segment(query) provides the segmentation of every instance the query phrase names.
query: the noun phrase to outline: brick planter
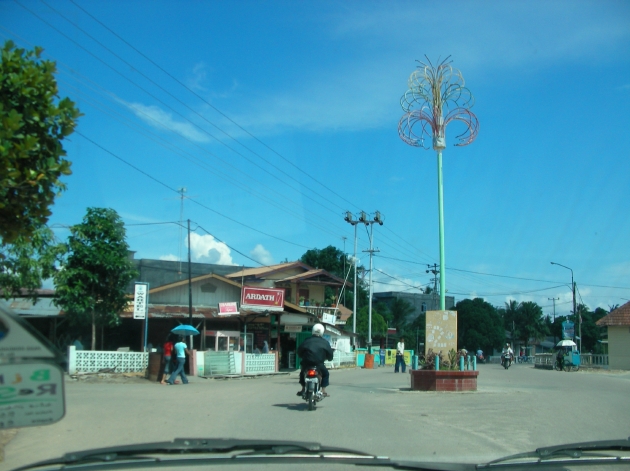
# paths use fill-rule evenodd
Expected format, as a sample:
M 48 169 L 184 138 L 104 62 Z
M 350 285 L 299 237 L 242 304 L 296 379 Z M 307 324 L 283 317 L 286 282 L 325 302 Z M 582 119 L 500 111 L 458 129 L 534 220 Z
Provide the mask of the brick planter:
M 477 381 L 478 371 L 466 371 L 446 370 L 442 371 L 428 370 L 410 370 L 411 390 L 428 391 L 448 391 L 452 392 L 467 391 L 477 391 Z

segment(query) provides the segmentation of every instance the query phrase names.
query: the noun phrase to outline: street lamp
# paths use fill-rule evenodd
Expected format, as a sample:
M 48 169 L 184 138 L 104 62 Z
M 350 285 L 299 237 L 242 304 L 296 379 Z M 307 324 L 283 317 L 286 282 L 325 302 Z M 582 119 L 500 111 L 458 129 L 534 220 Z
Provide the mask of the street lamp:
M 575 290 L 575 285 L 573 271 L 571 268 L 555 262 L 549 262 L 553 265 L 560 266 L 567 269 L 571 271 L 572 282 L 571 283 L 572 294 L 573 308 L 574 320 L 578 320 L 577 317 L 576 305 Z M 581 315 L 578 322 L 579 332 L 579 349 L 581 353 Z M 574 335 L 575 338 L 575 332 Z
M 464 87 L 464 80 L 460 71 L 451 67 L 449 56 L 435 67 L 427 57 L 428 65 L 419 61 L 419 67 L 409 77 L 407 90 L 401 99 L 401 106 L 405 112 L 398 125 L 399 137 L 409 145 L 429 149 L 425 144 L 425 139 L 432 138 L 432 147 L 437 152 L 438 188 L 439 241 L 440 263 L 440 309 L 445 311 L 445 267 L 442 166 L 442 151 L 446 147 L 445 128 L 451 121 L 460 121 L 466 126 L 466 130 L 455 138 L 458 140 L 456 146 L 464 146 L 472 143 L 478 134 L 479 124 L 478 119 L 470 110 L 474 103 L 472 95 L 468 89 Z

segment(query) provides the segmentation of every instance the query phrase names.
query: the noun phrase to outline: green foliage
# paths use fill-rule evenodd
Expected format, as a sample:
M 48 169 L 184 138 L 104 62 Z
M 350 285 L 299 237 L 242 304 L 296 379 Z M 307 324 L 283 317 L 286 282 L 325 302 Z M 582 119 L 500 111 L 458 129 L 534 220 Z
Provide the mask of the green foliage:
M 61 264 L 61 269 L 56 273 L 54 279 L 56 288 L 55 303 L 63 308 L 70 322 L 77 325 L 92 324 L 92 350 L 95 345 L 95 325 L 117 325 L 119 321 L 119 312 L 124 309 L 129 301 L 125 293 L 128 285 L 137 274 L 129 258 L 124 225 L 116 212 L 112 209 L 88 208 L 82 223 L 71 227 L 71 232 L 66 247 L 66 255 Z
M 518 337 L 526 346 L 530 340 L 542 340 L 549 332 L 544 322 L 544 318 L 542 308 L 535 302 L 528 301 L 520 303 L 517 313 L 516 322 Z
M 492 352 L 493 347 L 499 346 L 504 342 L 505 336 L 503 321 L 499 315 L 495 307 L 480 298 L 471 299 L 466 299 L 458 302 L 455 308 L 457 312 L 458 334 L 458 345 L 463 348 L 473 351 L 481 349 L 485 352 Z
M 357 333 L 363 342 L 366 342 L 368 337 L 368 327 L 369 309 L 367 306 L 360 309 L 357 316 Z M 372 313 L 372 339 L 377 338 L 385 335 L 387 328 L 386 322 L 381 314 L 373 306 Z M 346 329 L 350 328 L 351 331 L 353 323 L 353 315 L 346 322 Z
M 555 330 L 554 327 L 550 332 L 548 324 L 545 321 L 541 307 L 536 303 L 531 301 L 519 303 L 512 299 L 510 302 L 505 304 L 506 308 L 501 310 L 501 314 L 504 320 L 505 329 L 511 332 L 514 339 L 520 340 L 523 344 L 527 345 L 534 340 L 541 340 Z
M 404 299 L 400 298 L 395 298 L 390 307 L 392 325 L 400 332 L 406 332 L 408 324 L 407 317 L 414 313 L 415 309 L 409 302 Z
M 61 245 L 56 243 L 52 230 L 45 226 L 36 230 L 29 239 L 23 236 L 16 238 L 12 244 L 6 244 L 1 247 L 0 258 L 0 288 L 5 299 L 22 294 L 20 290 L 26 290 L 26 295 L 36 301 L 37 296 L 34 290 L 41 288 L 43 280 L 51 278 L 55 272 L 56 261 L 61 251 Z
M 61 175 L 70 175 L 70 162 L 63 158 L 66 154 L 61 144 L 62 140 L 72 133 L 80 113 L 69 98 L 58 100 L 58 90 L 54 75 L 56 69 L 55 62 L 40 60 L 41 47 L 32 51 L 16 48 L 12 41 L 7 41 L 2 49 L 2 60 L 0 68 L 0 239 L 3 245 L 15 242 L 18 238 L 28 239 L 35 231 L 46 223 L 51 213 L 49 207 L 54 203 L 54 199 L 66 187 L 60 180 Z
M 333 246 L 329 246 L 323 249 L 311 249 L 304 253 L 300 259 L 300 261 L 314 268 L 322 269 L 340 278 L 346 280 L 346 274 L 348 283 L 352 284 L 354 280 L 354 273 L 347 273 L 353 265 L 351 258 L 346 255 L 340 250 Z M 369 294 L 366 284 L 360 280 L 360 274 L 363 269 L 360 265 L 358 269 L 359 276 L 357 280 L 358 285 L 357 290 L 357 302 L 358 306 L 366 306 L 368 302 Z M 346 289 L 340 301 L 344 306 L 354 310 L 352 289 Z M 329 287 L 325 287 L 325 298 L 334 298 L 335 292 Z M 344 265 L 346 271 L 344 274 Z
M 582 352 L 599 351 L 599 344 L 598 340 L 602 340 L 606 328 L 595 325 L 597 321 L 608 314 L 608 312 L 601 308 L 596 308 L 595 311 L 591 311 L 583 304 L 579 304 L 577 307 L 577 311 L 582 319 L 581 335 L 582 341 Z

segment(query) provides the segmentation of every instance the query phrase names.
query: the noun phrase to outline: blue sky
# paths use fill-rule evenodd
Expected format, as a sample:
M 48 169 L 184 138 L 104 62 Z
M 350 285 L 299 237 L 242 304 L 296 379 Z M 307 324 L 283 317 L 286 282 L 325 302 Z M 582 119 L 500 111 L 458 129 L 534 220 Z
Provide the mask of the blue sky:
M 179 221 L 181 202 L 176 189 L 187 188 L 182 219 L 193 221 L 193 260 L 251 266 L 298 259 L 307 249 L 333 245 L 352 253 L 354 230 L 343 219 L 344 211 L 382 212 L 385 225 L 375 227 L 374 291 L 409 290 L 431 282 L 425 266 L 438 261 L 436 152 L 407 146 L 398 138 L 397 125 L 403 113 L 399 103 L 418 60 L 451 57 L 474 96 L 480 131 L 477 140 L 467 147 L 454 147 L 454 136 L 463 130 L 454 122 L 447 129 L 447 148 L 443 153 L 447 289 L 457 300 L 477 295 L 498 306 L 510 299 L 537 301 L 550 314 L 553 297 L 557 298 L 557 314 L 567 314 L 571 299 L 569 270 L 549 264 L 553 261 L 572 268 L 581 300 L 592 308 L 630 301 L 630 231 L 629 206 L 630 142 L 627 110 L 630 103 L 630 4 L 624 1 L 482 2 L 287 2 L 46 1 L 0 1 L 0 35 L 24 47 L 43 46 L 46 58 L 57 61 L 60 95 L 72 97 L 84 115 L 65 147 L 73 164 L 67 190 L 56 202 L 50 222 L 60 240 L 68 236 L 67 226 L 80 222 L 88 206 L 115 208 L 128 226 L 128 241 L 137 258 L 186 258 L 185 233 L 175 224 L 138 225 Z M 368 232 L 360 227 L 358 244 L 361 263 L 367 266 Z

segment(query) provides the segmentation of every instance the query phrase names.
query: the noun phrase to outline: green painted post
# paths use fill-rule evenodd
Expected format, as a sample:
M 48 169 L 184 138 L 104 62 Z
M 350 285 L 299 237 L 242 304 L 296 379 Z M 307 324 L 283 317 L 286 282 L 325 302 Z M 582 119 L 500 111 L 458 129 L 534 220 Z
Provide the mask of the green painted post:
M 445 281 L 445 259 L 444 236 L 444 226 L 443 203 L 443 186 L 442 163 L 442 153 L 440 149 L 437 152 L 438 180 L 438 202 L 439 224 L 439 245 L 440 267 L 440 310 L 445 310 L 445 294 L 446 290 Z
M 464 358 L 462 355 L 460 358 L 459 364 L 460 362 L 459 367 L 460 371 L 464 371 Z
M 435 371 L 439 371 L 439 356 L 436 355 L 435 358 Z

